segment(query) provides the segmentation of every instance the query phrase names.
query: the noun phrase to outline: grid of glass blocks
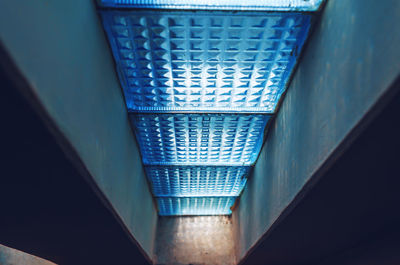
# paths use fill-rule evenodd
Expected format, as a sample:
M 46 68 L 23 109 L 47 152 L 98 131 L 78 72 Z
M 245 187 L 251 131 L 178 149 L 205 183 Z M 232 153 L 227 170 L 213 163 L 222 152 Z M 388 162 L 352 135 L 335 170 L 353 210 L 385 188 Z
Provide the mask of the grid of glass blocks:
M 235 165 L 240 166 L 253 164 L 257 158 L 262 144 L 264 129 L 269 116 L 265 115 L 227 114 L 140 114 L 131 116 L 136 135 L 141 151 L 143 161 L 145 165 Z
M 146 166 L 145 169 L 152 186 L 153 194 L 157 197 L 184 197 L 207 196 L 239 196 L 246 183 L 248 172 L 249 174 L 250 167 L 233 166 Z
M 148 8 L 173 9 L 192 9 L 223 10 L 249 10 L 272 11 L 317 11 L 322 1 L 323 0 L 247 0 L 243 1 L 239 0 L 99 0 L 101 5 L 109 7 L 125 7 Z
M 270 114 L 274 113 L 309 31 L 312 14 L 297 11 L 316 11 L 324 0 L 103 0 L 98 0 L 104 27 L 110 43 L 132 124 L 139 144 L 146 173 L 157 201 L 160 215 L 231 215 L 231 207 L 245 186 L 251 166 L 257 159 L 263 140 L 264 130 Z M 272 12 L 257 12 L 253 11 L 276 11 Z
M 159 215 L 163 216 L 180 215 L 231 215 L 231 208 L 235 201 L 236 197 L 159 197 L 157 199 L 159 210 Z
M 310 15 L 301 13 L 230 12 L 222 11 L 207 12 L 203 11 L 168 11 L 128 10 L 124 11 L 112 10 L 101 11 L 103 21 L 113 52 L 124 91 L 128 109 L 132 112 L 244 112 L 273 113 L 282 94 L 285 90 L 286 84 L 308 32 L 310 25 Z

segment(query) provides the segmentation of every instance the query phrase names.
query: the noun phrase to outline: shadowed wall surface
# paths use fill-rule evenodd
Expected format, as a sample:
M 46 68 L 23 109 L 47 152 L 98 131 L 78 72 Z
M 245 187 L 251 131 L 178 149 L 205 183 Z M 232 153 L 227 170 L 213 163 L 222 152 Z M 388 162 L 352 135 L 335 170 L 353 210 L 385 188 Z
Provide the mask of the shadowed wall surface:
M 240 204 L 233 217 L 238 245 L 237 254 L 239 259 L 243 258 L 250 249 L 255 246 L 262 235 L 270 230 L 281 215 L 282 220 L 301 199 L 303 193 L 298 194 L 310 180 L 316 181 L 329 166 L 357 135 L 361 128 L 359 123 L 365 117 L 370 120 L 374 113 L 366 115 L 376 103 L 382 99 L 400 72 L 400 34 L 394 30 L 399 24 L 400 3 L 396 1 L 373 2 L 357 1 L 327 1 L 325 9 L 313 32 L 287 93 L 275 120 L 270 128 L 269 135 L 246 188 L 241 198 Z M 311 188 L 312 182 L 305 190 Z
M 0 69 L 0 87 L 2 92 L 0 99 L 0 118 L 2 125 L 0 132 L 0 163 L 1 167 L 0 186 L 0 244 L 43 258 L 61 265 L 86 265 L 90 264 L 103 265 L 117 264 L 122 265 L 130 265 L 149 264 L 141 252 L 117 220 L 96 194 L 90 185 L 77 170 L 62 150 L 42 120 L 15 87 L 19 80 L 10 80 Z
M 112 58 L 95 7 L 94 1 L 85 0 L 59 1 L 0 1 L 0 40 L 29 84 L 31 91 L 30 97 L 36 97 L 50 119 L 70 144 L 81 160 L 78 167 L 84 168 L 87 176 L 101 191 L 105 198 L 112 206 L 114 213 L 121 221 L 147 255 L 152 257 L 157 218 L 157 214 L 142 167 L 139 152 L 129 125 L 127 114 Z
M 400 213 L 397 209 L 400 202 L 400 195 L 398 191 L 400 186 L 400 166 L 398 152 L 400 148 L 400 124 L 398 120 L 400 112 L 400 77 L 391 89 L 397 91 L 397 95 L 386 105 L 381 113 L 377 116 L 348 148 L 342 156 L 328 169 L 314 186 L 287 216 L 271 231 L 245 260 L 243 264 L 306 265 L 341 265 L 345 264 L 360 265 L 367 265 L 400 264 Z

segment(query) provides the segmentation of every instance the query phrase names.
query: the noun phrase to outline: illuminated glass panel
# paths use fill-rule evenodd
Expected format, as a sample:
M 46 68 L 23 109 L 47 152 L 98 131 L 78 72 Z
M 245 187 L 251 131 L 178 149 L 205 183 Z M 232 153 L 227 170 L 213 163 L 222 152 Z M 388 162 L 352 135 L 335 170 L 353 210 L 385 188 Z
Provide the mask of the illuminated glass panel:
M 306 37 L 310 24 L 310 14 L 295 13 L 227 12 L 218 11 L 214 12 L 170 11 L 126 10 L 128 11 L 108 10 L 101 12 L 104 24 L 112 49 L 124 91 L 128 110 L 134 112 L 248 112 L 273 113 L 280 98 L 286 87 L 286 84 Z
M 250 168 L 251 167 L 219 166 L 146 166 L 146 172 L 152 186 L 153 194 L 157 197 L 163 196 L 170 197 L 176 196 L 180 197 L 199 196 L 238 196 L 245 185 Z
M 141 151 L 143 161 L 145 165 L 228 165 L 235 166 L 250 165 L 255 162 L 260 150 L 263 139 L 263 131 L 269 116 L 262 115 L 209 114 L 141 114 L 139 115 L 131 115 L 131 119 L 133 123 L 135 132 Z
M 252 164 L 256 161 L 262 144 L 265 126 L 269 118 L 268 114 L 273 114 L 283 93 L 309 31 L 312 14 L 296 12 L 318 10 L 322 0 L 127 0 L 97 0 L 102 8 L 100 12 L 115 60 L 117 70 L 125 96 L 127 106 L 140 148 L 147 175 L 158 203 L 160 215 L 216 215 L 231 214 L 230 208 L 245 185 Z M 253 11 L 297 11 L 293 12 L 257 12 Z
M 113 7 L 125 7 L 148 8 L 173 9 L 196 9 L 219 10 L 252 10 L 275 11 L 314 11 L 318 9 L 322 1 L 323 0 L 102 0 L 98 1 L 104 6 Z
M 232 213 L 230 207 L 234 204 L 236 197 L 159 197 L 157 199 L 159 210 L 159 215 L 163 216 L 180 215 L 228 215 Z

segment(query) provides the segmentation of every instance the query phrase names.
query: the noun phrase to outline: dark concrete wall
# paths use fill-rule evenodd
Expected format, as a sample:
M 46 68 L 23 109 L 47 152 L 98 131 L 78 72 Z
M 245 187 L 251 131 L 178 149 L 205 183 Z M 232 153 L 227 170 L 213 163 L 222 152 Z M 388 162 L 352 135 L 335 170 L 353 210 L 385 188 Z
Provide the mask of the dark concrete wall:
M 319 265 L 325 261 L 330 265 L 339 264 L 365 265 L 370 264 L 400 264 L 400 213 L 397 209 L 400 204 L 400 166 L 398 152 L 400 148 L 400 125 L 398 121 L 400 113 L 400 77 L 390 91 L 398 91 L 395 96 L 351 144 L 301 200 L 268 234 L 257 247 L 245 260 L 242 264 L 259 265 Z
M 139 152 L 129 125 L 127 114 L 110 52 L 95 9 L 94 1 L 86 0 L 51 1 L 44 0 L 38 1 L 23 0 L 19 1 L 0 1 L 0 40 L 7 50 L 26 79 L 50 118 L 76 151 L 88 171 L 101 191 L 114 208 L 116 213 L 148 256 L 152 256 L 157 215 L 142 167 Z M 71 190 L 72 197 L 75 191 Z
M 182 265 L 193 264 L 200 265 L 204 264 L 223 265 L 232 265 L 236 264 L 234 249 L 234 244 L 231 218 L 224 216 L 198 216 L 194 217 L 160 217 L 159 224 L 157 231 L 156 258 L 156 264 L 167 264 Z
M 359 122 L 385 93 L 400 72 L 400 21 L 397 17 L 400 13 L 400 2 L 395 0 L 379 1 L 365 1 L 359 0 L 351 1 L 329 0 L 322 16 L 310 39 L 288 91 L 274 122 L 270 128 L 269 134 L 253 173 L 241 198 L 239 206 L 232 216 L 236 233 L 238 260 L 242 259 L 273 226 L 290 211 L 291 207 L 301 199 L 300 191 L 305 191 L 305 184 L 314 182 L 331 163 L 333 158 L 340 154 L 348 143 L 356 134 L 355 128 L 360 129 Z
M 0 118 L 2 125 L 0 132 L 0 166 L 1 170 L 0 185 L 0 244 L 16 249 L 61 265 L 149 265 L 141 250 L 135 243 L 113 214 L 94 191 L 92 186 L 82 175 L 67 156 L 43 120 L 15 86 L 16 79 L 10 79 L 6 76 L 1 63 L 4 58 L 0 48 Z
M 0 264 L 3 265 L 54 265 L 56 264 L 45 260 L 31 255 L 2 245 L 0 245 Z

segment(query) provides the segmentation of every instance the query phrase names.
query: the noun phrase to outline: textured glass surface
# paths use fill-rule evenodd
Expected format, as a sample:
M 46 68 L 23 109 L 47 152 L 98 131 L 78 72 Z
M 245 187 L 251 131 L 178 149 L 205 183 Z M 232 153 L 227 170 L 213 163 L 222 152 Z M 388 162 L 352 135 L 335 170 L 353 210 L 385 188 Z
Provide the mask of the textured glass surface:
M 273 113 L 286 85 L 310 26 L 310 15 L 298 13 L 224 12 L 161 11 L 153 12 L 138 10 L 121 11 L 115 10 L 102 11 L 103 22 L 110 41 L 124 91 L 128 110 L 135 112 L 248 112 Z
M 143 161 L 145 165 L 210 165 L 250 165 L 255 162 L 262 144 L 264 128 L 269 117 L 265 115 L 260 115 L 210 114 L 141 114 L 139 115 L 131 115 L 131 119 L 133 123 L 135 132 L 141 151 Z
M 230 207 L 234 204 L 236 197 L 158 197 L 157 200 L 159 209 L 159 213 L 161 216 L 176 215 L 227 215 L 231 214 Z
M 287 84 L 309 31 L 312 14 L 297 11 L 316 11 L 324 0 L 125 0 L 97 0 L 102 8 L 100 12 L 113 54 L 131 120 L 153 194 L 157 200 L 160 215 L 220 215 L 231 214 L 230 208 L 245 186 L 250 169 L 258 157 L 264 137 L 264 130 L 270 115 L 274 113 Z M 279 11 L 275 12 L 261 12 L 257 11 Z
M 146 166 L 146 172 L 152 186 L 153 193 L 156 197 L 165 196 L 169 197 L 176 196 L 186 197 L 193 196 L 238 196 L 245 185 L 248 172 L 249 173 L 250 167 L 218 166 Z
M 100 3 L 105 6 L 114 7 L 127 7 L 150 8 L 175 9 L 188 9 L 227 10 L 253 10 L 276 11 L 314 11 L 318 9 L 322 1 L 323 0 L 100 0 Z

